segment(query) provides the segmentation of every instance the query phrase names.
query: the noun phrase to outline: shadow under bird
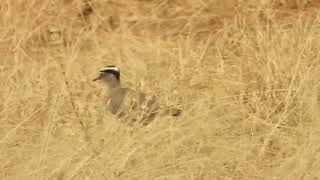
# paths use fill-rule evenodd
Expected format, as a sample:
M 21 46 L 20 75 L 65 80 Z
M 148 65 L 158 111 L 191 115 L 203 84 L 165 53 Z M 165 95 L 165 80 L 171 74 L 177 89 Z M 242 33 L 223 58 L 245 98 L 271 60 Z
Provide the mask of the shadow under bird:
M 161 109 L 158 104 L 154 95 L 148 95 L 144 93 L 135 91 L 129 88 L 125 88 L 121 87 L 120 80 L 120 69 L 116 66 L 106 66 L 100 70 L 99 76 L 92 81 L 101 81 L 105 84 L 107 88 L 106 109 L 113 114 L 123 121 L 131 124 L 135 122 L 140 122 L 146 125 L 150 123 L 157 115 L 164 116 L 164 115 L 179 116 L 182 111 L 176 108 L 165 108 Z

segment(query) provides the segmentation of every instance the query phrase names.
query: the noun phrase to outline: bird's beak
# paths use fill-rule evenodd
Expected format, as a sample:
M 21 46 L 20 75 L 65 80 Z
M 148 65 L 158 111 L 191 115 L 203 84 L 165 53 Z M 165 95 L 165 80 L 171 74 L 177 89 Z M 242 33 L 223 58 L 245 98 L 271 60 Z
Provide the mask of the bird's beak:
M 92 80 L 95 81 L 100 80 L 104 77 L 103 76 L 101 73 L 99 76 Z

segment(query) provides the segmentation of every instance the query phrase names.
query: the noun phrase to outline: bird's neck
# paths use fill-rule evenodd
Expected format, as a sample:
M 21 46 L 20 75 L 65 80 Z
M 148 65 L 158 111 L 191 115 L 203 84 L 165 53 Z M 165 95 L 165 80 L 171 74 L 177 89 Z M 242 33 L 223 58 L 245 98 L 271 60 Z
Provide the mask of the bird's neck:
M 109 92 L 113 92 L 120 89 L 121 88 L 120 83 L 120 81 L 113 81 L 109 83 L 108 82 L 107 87 Z

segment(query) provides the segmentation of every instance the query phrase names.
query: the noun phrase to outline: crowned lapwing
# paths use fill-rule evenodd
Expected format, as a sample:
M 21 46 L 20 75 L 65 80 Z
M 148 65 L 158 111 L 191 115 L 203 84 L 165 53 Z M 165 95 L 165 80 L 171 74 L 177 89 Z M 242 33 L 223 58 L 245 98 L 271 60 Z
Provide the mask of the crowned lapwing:
M 166 115 L 177 116 L 181 114 L 181 109 L 169 108 L 165 110 L 161 110 L 153 95 L 148 95 L 144 93 L 135 91 L 129 88 L 122 88 L 120 82 L 120 69 L 116 66 L 106 66 L 100 70 L 100 75 L 92 81 L 102 80 L 107 87 L 106 109 L 113 114 L 114 114 L 120 119 L 131 124 L 131 123 L 136 122 L 142 122 L 145 126 L 149 123 L 154 119 L 157 114 L 160 114 L 161 116 Z

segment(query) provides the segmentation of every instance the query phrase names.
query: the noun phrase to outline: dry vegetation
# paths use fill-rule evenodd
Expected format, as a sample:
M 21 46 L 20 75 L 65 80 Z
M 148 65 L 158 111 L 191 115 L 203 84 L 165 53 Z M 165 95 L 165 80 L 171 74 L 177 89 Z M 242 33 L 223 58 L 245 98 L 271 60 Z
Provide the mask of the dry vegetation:
M 87 0 L 1 0 L 0 7 L 0 179 L 86 179 L 159 179 L 193 179 L 198 180 L 221 179 L 244 179 L 315 180 L 320 178 L 320 27 L 319 0 L 281 0 L 277 1 L 235 0 Z M 177 105 L 184 109 L 183 115 L 177 118 L 161 117 L 147 127 L 131 127 L 119 122 L 103 110 L 104 86 L 91 81 L 101 67 L 112 64 L 120 66 L 123 74 L 123 85 L 155 94 L 163 105 Z

